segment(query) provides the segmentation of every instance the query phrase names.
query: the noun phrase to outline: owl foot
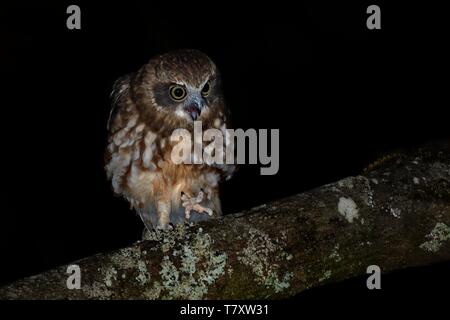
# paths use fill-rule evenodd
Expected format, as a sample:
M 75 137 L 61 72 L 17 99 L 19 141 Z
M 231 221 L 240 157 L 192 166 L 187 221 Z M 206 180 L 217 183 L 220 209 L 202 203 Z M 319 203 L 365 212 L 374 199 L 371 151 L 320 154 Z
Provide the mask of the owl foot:
M 182 193 L 181 199 L 182 201 L 182 206 L 185 207 L 185 215 L 186 219 L 190 219 L 190 213 L 192 210 L 201 213 L 205 212 L 210 216 L 214 215 L 213 214 L 213 210 L 207 207 L 200 205 L 204 198 L 204 192 L 200 191 L 196 197 L 189 197 L 186 193 Z

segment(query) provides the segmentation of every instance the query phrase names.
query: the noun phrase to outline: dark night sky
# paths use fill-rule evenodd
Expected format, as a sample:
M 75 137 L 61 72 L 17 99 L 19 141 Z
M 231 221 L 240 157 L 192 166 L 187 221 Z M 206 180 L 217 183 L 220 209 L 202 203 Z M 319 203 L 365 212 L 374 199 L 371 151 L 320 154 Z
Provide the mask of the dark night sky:
M 359 172 L 377 157 L 398 148 L 412 146 L 429 140 L 450 138 L 449 121 L 445 114 L 448 103 L 449 50 L 445 47 L 449 34 L 421 8 L 409 8 L 416 13 L 421 11 L 427 19 L 419 19 L 406 8 L 382 7 L 382 30 L 370 31 L 365 28 L 366 13 L 363 5 L 319 5 L 316 0 L 290 7 L 256 6 L 244 9 L 236 4 L 209 5 L 187 10 L 186 5 L 156 6 L 152 1 L 93 4 L 77 1 L 82 11 L 82 31 L 68 31 L 65 25 L 67 4 L 25 4 L 1 8 L 2 42 L 0 55 L 2 74 L 9 82 L 2 96 L 3 167 L 3 204 L 2 208 L 0 284 L 99 252 L 128 245 L 140 237 L 142 224 L 124 201 L 113 196 L 104 174 L 103 163 L 110 90 L 115 79 L 140 67 L 154 54 L 177 48 L 197 48 L 210 55 L 222 72 L 225 94 L 233 115 L 233 126 L 241 128 L 280 128 L 280 170 L 276 176 L 259 176 L 259 166 L 243 166 L 232 180 L 223 185 L 224 212 L 230 213 L 313 188 Z M 443 266 L 432 269 L 422 269 L 415 274 L 424 278 L 437 269 L 435 280 L 444 276 Z M 409 274 L 403 273 L 390 279 L 404 281 Z M 346 282 L 347 289 L 358 285 Z

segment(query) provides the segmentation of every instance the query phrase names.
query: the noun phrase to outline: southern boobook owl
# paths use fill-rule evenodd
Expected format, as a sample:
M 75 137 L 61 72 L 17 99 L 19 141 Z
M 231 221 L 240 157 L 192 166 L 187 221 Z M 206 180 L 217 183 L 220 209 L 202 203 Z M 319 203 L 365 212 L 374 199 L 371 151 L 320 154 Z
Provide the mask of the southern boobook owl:
M 154 57 L 137 71 L 120 78 L 115 82 L 112 94 L 112 108 L 108 124 L 108 144 L 106 152 L 106 171 L 115 193 L 126 198 L 139 214 L 147 229 L 162 228 L 187 221 L 199 221 L 207 219 L 211 216 L 221 216 L 221 211 L 218 184 L 221 179 L 229 178 L 234 170 L 234 165 L 218 164 L 175 164 L 171 159 L 171 152 L 175 143 L 169 139 L 174 129 L 183 128 L 193 133 L 194 121 L 201 121 L 203 129 L 214 128 L 221 130 L 224 134 L 227 127 L 228 113 L 222 93 L 219 72 L 216 66 L 208 56 L 196 50 L 179 50 Z

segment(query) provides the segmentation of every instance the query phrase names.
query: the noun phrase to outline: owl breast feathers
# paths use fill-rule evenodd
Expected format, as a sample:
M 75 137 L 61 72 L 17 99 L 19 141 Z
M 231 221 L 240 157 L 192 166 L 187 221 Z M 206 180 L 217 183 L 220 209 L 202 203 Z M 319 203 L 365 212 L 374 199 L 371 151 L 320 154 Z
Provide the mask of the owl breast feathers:
M 203 129 L 214 128 L 225 131 L 227 127 L 228 114 L 221 90 L 219 73 L 214 63 L 203 53 L 193 50 L 181 50 L 157 56 L 136 72 L 118 79 L 114 85 L 112 95 L 112 108 L 108 124 L 108 144 L 106 152 L 106 171 L 115 193 L 126 198 L 139 215 L 148 229 L 161 228 L 187 221 L 200 221 L 221 215 L 218 182 L 224 178 L 229 178 L 234 170 L 234 165 L 218 164 L 175 164 L 171 158 L 172 149 L 176 143 L 169 138 L 175 129 L 185 129 L 192 133 L 195 121 L 201 121 Z

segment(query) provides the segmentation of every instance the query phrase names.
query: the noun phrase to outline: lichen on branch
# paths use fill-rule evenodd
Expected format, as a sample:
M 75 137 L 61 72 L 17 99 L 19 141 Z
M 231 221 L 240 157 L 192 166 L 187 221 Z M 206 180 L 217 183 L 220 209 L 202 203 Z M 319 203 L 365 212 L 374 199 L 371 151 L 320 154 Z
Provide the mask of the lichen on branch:
M 172 230 L 160 230 L 148 233 L 143 241 L 115 251 L 102 253 L 75 262 L 81 269 L 81 289 L 67 289 L 67 265 L 17 281 L 0 289 L 0 299 L 257 299 L 290 297 L 309 288 L 365 274 L 367 266 L 375 264 L 384 272 L 407 267 L 427 264 L 450 259 L 450 142 L 428 144 L 428 145 L 377 161 L 361 175 L 340 180 L 301 194 L 262 205 L 253 209 L 196 225 L 180 225 Z

